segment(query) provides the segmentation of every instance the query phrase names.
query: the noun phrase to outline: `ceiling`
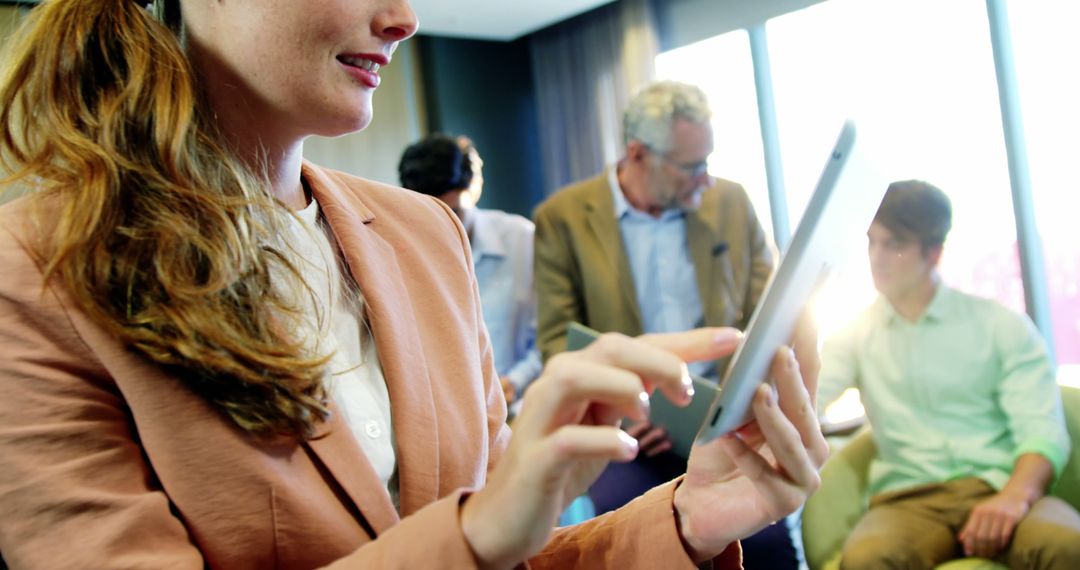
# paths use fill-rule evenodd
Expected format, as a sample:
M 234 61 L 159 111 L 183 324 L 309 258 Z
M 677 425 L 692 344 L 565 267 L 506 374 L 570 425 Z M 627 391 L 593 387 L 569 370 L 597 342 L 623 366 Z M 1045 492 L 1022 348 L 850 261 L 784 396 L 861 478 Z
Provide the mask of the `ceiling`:
M 490 40 L 511 40 L 607 3 L 613 0 L 415 0 L 411 0 L 411 4 L 419 19 L 421 34 Z

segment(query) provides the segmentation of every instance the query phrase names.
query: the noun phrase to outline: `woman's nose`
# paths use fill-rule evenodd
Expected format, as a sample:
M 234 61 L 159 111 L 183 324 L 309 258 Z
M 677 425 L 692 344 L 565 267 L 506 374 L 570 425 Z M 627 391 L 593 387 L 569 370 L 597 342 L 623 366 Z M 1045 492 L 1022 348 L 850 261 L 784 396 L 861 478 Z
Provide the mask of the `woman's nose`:
M 381 37 L 394 41 L 402 41 L 414 35 L 419 27 L 418 19 L 407 0 L 392 0 L 378 15 L 373 22 L 374 32 Z

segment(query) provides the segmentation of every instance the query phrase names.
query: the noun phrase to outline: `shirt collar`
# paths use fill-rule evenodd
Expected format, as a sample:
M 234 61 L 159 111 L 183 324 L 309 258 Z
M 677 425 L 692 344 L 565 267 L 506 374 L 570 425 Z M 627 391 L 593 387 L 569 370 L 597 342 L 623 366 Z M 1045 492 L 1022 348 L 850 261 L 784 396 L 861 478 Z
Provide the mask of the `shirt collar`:
M 318 221 L 319 209 L 317 200 L 313 197 L 312 197 L 308 205 L 304 208 L 294 213 L 306 223 L 311 225 L 311 227 L 318 227 Z
M 626 199 L 622 191 L 618 181 L 618 165 L 616 164 L 608 167 L 606 172 L 610 190 L 612 194 L 615 218 L 620 221 L 631 207 L 629 203 Z
M 883 295 L 879 294 L 872 306 L 873 313 L 879 325 L 890 325 L 898 321 L 902 320 L 889 301 Z
M 606 174 L 609 185 L 612 194 L 614 209 L 614 213 L 616 220 L 621 220 L 626 216 L 631 213 L 637 217 L 643 217 L 647 219 L 659 221 L 666 221 L 676 218 L 681 218 L 685 217 L 685 212 L 680 208 L 665 209 L 657 219 L 652 216 L 635 208 L 626 198 L 619 184 L 618 177 L 618 164 L 608 166 Z
M 934 295 L 924 314 L 923 318 L 929 320 L 938 321 L 945 320 L 952 305 L 953 298 L 952 291 L 942 283 L 939 282 Z
M 941 322 L 947 318 L 954 297 L 950 288 L 939 282 L 936 288 L 934 295 L 923 314 L 919 319 L 916 324 L 924 322 Z M 887 325 L 899 322 L 906 322 L 883 295 L 879 295 L 874 304 L 874 309 L 881 323 Z
M 475 258 L 478 259 L 483 256 L 500 257 L 505 257 L 507 253 L 506 249 L 495 228 L 491 223 L 485 223 L 486 214 L 478 208 L 470 208 L 465 212 L 466 227 L 471 229 L 470 244 Z

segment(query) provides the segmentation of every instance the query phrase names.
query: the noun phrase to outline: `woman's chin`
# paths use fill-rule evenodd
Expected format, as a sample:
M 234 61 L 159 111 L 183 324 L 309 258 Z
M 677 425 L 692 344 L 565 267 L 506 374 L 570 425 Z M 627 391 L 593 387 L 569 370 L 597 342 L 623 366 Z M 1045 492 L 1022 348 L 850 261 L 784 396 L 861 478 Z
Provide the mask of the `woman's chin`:
M 337 121 L 313 134 L 327 138 L 335 138 L 364 130 L 371 124 L 371 115 L 365 117 L 341 121 Z

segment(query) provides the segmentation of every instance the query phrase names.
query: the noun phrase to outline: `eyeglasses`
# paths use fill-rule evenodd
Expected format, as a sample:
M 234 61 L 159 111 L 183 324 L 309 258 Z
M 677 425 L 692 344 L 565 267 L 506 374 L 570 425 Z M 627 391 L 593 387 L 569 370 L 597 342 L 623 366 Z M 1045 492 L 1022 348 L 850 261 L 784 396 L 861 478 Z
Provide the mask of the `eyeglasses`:
M 652 154 L 659 157 L 666 162 L 681 172 L 681 173 L 690 178 L 695 178 L 699 177 L 707 172 L 708 166 L 707 160 L 704 160 L 686 164 L 678 162 L 663 153 L 658 152 L 653 148 L 646 146 Z

